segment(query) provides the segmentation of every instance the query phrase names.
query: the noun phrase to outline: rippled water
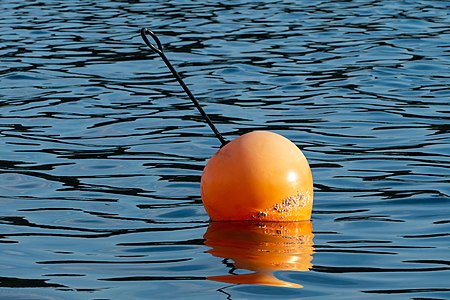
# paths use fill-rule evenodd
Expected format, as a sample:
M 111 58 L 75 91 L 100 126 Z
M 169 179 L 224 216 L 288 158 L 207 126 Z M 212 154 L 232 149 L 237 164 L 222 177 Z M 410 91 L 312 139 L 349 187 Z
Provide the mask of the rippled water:
M 445 1 L 168 1 L 1 1 L 0 48 L 0 221 L 0 299 L 161 299 L 165 297 L 187 299 L 310 299 L 450 299 L 450 3 Z M 157 56 L 148 50 L 137 33 L 142 26 L 156 31 L 165 46 L 166 53 L 227 139 L 258 128 L 283 134 L 299 146 L 310 161 L 315 181 L 315 200 L 312 223 L 293 228 L 268 225 L 213 227 L 201 204 L 199 185 L 202 168 L 220 145 Z M 223 282 L 257 276 L 276 285 Z

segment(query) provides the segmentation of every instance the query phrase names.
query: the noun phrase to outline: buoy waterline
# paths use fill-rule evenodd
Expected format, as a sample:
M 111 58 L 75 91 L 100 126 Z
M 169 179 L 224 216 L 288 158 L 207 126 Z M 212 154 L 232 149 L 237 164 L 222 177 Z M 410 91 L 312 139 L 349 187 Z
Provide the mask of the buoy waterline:
M 273 221 L 302 221 L 311 219 L 313 199 L 313 181 L 310 167 L 306 158 L 298 147 L 288 139 L 276 133 L 265 131 L 254 131 L 240 136 L 230 142 L 224 139 L 164 54 L 162 45 L 157 36 L 150 30 L 143 28 L 140 32 L 145 44 L 160 56 L 215 134 L 221 143 L 221 147 L 207 163 L 202 174 L 200 186 L 202 199 L 205 209 L 212 221 L 239 221 L 250 220 Z M 148 39 L 147 34 L 153 38 L 157 46 L 153 45 Z

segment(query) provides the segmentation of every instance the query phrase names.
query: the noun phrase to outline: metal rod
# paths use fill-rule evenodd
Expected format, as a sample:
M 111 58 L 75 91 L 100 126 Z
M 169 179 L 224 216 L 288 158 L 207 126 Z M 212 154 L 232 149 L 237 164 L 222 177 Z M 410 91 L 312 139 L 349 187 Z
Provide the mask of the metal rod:
M 163 52 L 163 48 L 161 43 L 159 39 L 156 34 L 146 28 L 142 28 L 140 31 L 142 38 L 148 47 L 158 54 L 162 58 L 166 65 L 172 73 L 175 78 L 189 97 L 195 106 L 207 123 L 221 143 L 223 148 L 228 142 L 221 134 L 212 122 L 197 100 L 182 79 Z M 147 35 L 151 36 L 156 43 L 156 46 L 151 43 L 147 37 Z

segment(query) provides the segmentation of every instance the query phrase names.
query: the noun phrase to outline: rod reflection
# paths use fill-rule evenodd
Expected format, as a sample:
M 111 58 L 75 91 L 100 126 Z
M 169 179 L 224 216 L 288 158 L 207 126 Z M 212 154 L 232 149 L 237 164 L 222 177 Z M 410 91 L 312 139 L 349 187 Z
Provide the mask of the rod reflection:
M 232 264 L 228 275 L 211 276 L 207 279 L 223 282 L 237 284 L 256 284 L 297 288 L 302 288 L 300 284 L 293 283 L 277 279 L 273 273 L 277 271 L 307 271 L 312 267 L 313 241 L 312 225 L 310 221 L 298 222 L 211 222 L 204 236 L 206 245 L 212 248 L 208 252 L 214 256 L 224 258 L 224 261 Z M 252 272 L 242 274 L 246 270 Z

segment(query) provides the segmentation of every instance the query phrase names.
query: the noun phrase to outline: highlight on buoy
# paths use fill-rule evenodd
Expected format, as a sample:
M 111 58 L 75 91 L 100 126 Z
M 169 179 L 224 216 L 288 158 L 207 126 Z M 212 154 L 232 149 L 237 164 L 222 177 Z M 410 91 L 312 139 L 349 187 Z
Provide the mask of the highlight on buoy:
M 298 221 L 309 220 L 311 216 L 313 200 L 313 181 L 310 167 L 307 160 L 299 148 L 288 139 L 276 133 L 265 131 L 256 131 L 245 134 L 229 142 L 222 136 L 167 58 L 164 53 L 162 45 L 155 33 L 143 27 L 140 32 L 145 44 L 160 56 L 221 143 L 221 147 L 208 162 L 205 167 L 201 179 L 201 196 L 206 211 L 213 221 L 238 221 L 249 220 L 272 221 Z M 151 43 L 147 36 L 151 36 L 156 43 L 156 46 Z

